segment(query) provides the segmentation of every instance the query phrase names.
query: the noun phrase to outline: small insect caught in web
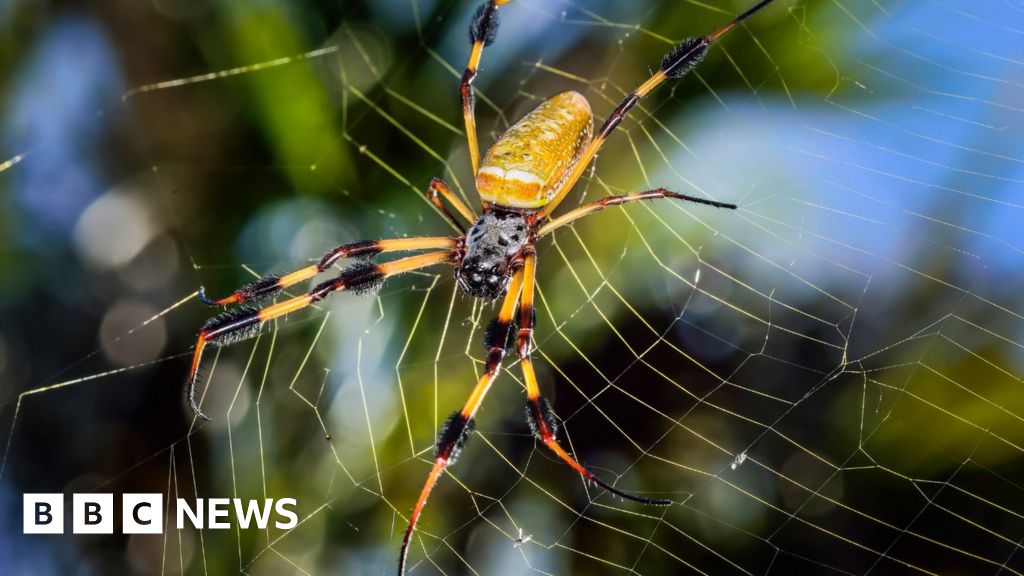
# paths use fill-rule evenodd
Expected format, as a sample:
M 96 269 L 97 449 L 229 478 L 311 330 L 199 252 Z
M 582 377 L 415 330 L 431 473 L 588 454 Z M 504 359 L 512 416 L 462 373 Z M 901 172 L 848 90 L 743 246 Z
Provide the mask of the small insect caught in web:
M 525 545 L 533 540 L 533 535 L 524 535 L 522 528 L 518 528 L 518 537 L 514 540 L 513 545 L 514 548 L 518 549 Z
M 536 441 L 582 478 L 623 499 L 654 506 L 671 506 L 674 501 L 627 492 L 601 479 L 566 450 L 558 439 L 559 421 L 549 401 L 543 395 L 532 363 L 535 320 L 534 299 L 537 289 L 538 243 L 556 230 L 609 207 L 647 200 L 678 200 L 715 208 L 736 209 L 737 205 L 659 188 L 623 195 L 611 195 L 552 216 L 587 170 L 596 170 L 594 162 L 603 145 L 627 115 L 648 94 L 667 81 L 685 76 L 700 65 L 717 39 L 774 1 L 763 0 L 709 34 L 688 38 L 664 55 L 656 72 L 623 98 L 595 133 L 590 102 L 579 92 L 569 91 L 549 97 L 505 131 L 481 159 L 477 136 L 473 85 L 484 49 L 495 40 L 498 29 L 498 8 L 512 0 L 488 0 L 473 14 L 469 31 L 470 52 L 459 90 L 469 154 L 481 207 L 480 215 L 443 181 L 434 177 L 426 191 L 426 198 L 461 234 L 454 236 L 406 237 L 348 243 L 328 251 L 317 263 L 283 275 L 268 275 L 221 298 L 208 298 L 200 287 L 198 300 L 213 307 L 240 305 L 212 317 L 200 328 L 187 380 L 187 399 L 194 413 L 205 420 L 197 393 L 202 357 L 206 346 L 226 346 L 258 335 L 269 321 L 306 308 L 337 292 L 372 293 L 393 277 L 434 266 L 451 265 L 457 286 L 465 293 L 482 301 L 501 301 L 498 314 L 485 331 L 486 360 L 483 372 L 462 408 L 453 412 L 439 429 L 434 446 L 431 468 L 408 518 L 398 560 L 398 574 L 404 574 L 415 528 L 432 490 L 462 452 L 473 433 L 475 417 L 500 370 L 506 353 L 516 354 L 526 391 L 526 419 Z M 261 307 L 252 304 L 276 300 L 288 288 L 335 269 L 342 262 L 349 262 L 332 278 L 322 281 L 305 293 Z M 374 263 L 378 255 L 412 251 L 419 254 Z M 520 529 L 514 545 L 517 549 L 533 540 Z M 734 469 L 746 459 L 743 453 L 733 464 Z
M 730 465 L 731 470 L 735 470 L 744 464 L 747 458 L 747 453 L 744 451 L 737 455 L 734 459 Z

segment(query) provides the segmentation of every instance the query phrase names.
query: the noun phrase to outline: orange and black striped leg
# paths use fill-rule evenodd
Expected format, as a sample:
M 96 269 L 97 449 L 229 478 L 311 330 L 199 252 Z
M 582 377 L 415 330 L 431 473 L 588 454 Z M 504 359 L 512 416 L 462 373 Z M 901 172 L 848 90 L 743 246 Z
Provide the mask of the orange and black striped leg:
M 575 185 L 587 168 L 609 136 L 622 121 L 626 115 L 641 99 L 670 78 L 680 78 L 693 70 L 705 57 L 711 44 L 734 27 L 771 3 L 774 0 L 763 0 L 709 35 L 688 38 L 663 57 L 659 70 L 623 99 L 605 121 L 562 183 L 553 195 L 551 201 L 538 212 L 537 221 L 547 218 Z
M 626 195 L 616 195 L 605 197 L 591 203 L 572 210 L 563 215 L 546 222 L 538 229 L 537 236 L 541 237 L 576 220 L 600 211 L 609 206 L 615 206 L 635 201 L 646 200 L 653 200 L 665 198 L 678 199 L 719 208 L 734 209 L 738 208 L 735 204 L 720 202 L 673 192 L 663 188 L 659 188 L 645 192 Z
M 480 154 L 475 121 L 474 99 L 472 84 L 475 79 L 484 47 L 490 45 L 495 39 L 499 23 L 497 11 L 498 7 L 512 0 L 489 0 L 478 8 L 472 19 L 469 33 L 472 44 L 470 56 L 460 84 L 460 96 L 473 174 L 477 173 L 480 160 Z
M 401 547 L 398 569 L 399 576 L 404 574 L 410 543 L 418 520 L 430 494 L 444 471 L 455 462 L 473 429 L 475 415 L 498 373 L 505 353 L 505 345 L 508 341 L 511 322 L 523 281 L 523 270 L 520 266 L 513 275 L 497 318 L 490 324 L 486 336 L 488 351 L 485 369 L 462 409 L 450 415 L 440 429 L 435 444 L 433 465 L 410 516 Z
M 541 395 L 531 358 L 535 315 L 533 303 L 535 284 L 535 273 L 536 255 L 531 253 L 524 262 L 524 277 L 520 307 L 519 330 L 517 340 L 517 350 L 527 389 L 527 419 L 534 436 L 550 450 L 587 480 L 623 498 L 650 505 L 666 506 L 672 504 L 671 500 L 646 498 L 620 490 L 599 478 L 564 450 L 556 438 L 558 426 L 557 420 L 548 400 Z
M 219 314 L 206 322 L 199 333 L 187 382 L 187 399 L 195 414 L 204 419 L 210 419 L 200 410 L 196 396 L 199 369 L 204 349 L 207 345 L 226 346 L 256 336 L 267 321 L 296 311 L 320 301 L 333 292 L 342 291 L 365 293 L 376 290 L 389 277 L 436 264 L 454 262 L 459 254 L 451 249 L 403 258 L 379 264 L 365 263 L 355 265 L 346 269 L 334 279 L 324 281 L 306 293 L 262 309 L 245 306 Z
M 454 249 L 460 239 L 445 237 L 418 237 L 356 242 L 340 246 L 330 251 L 316 264 L 305 267 L 284 276 L 268 275 L 237 290 L 228 296 L 220 299 L 211 299 L 206 296 L 204 287 L 200 287 L 197 296 L 200 301 L 211 306 L 221 306 L 236 303 L 265 301 L 275 298 L 287 287 L 311 278 L 329 269 L 339 260 L 356 257 L 371 257 L 381 253 L 399 251 L 410 251 L 428 249 Z
M 471 224 L 477 221 L 478 217 L 448 186 L 442 179 L 434 177 L 431 182 L 427 192 L 428 199 L 443 213 L 454 226 L 464 234 L 466 233 L 466 229 L 465 224 L 459 221 L 446 207 L 439 196 L 443 196 L 456 210 L 464 218 Z

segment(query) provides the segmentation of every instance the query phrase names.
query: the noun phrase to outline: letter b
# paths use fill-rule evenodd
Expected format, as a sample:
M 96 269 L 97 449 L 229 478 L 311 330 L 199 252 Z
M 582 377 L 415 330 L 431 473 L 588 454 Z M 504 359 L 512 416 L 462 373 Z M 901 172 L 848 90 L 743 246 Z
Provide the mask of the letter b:
M 90 494 L 73 494 L 73 532 L 77 534 L 113 534 L 113 494 Z
M 62 534 L 64 528 L 63 505 L 64 495 L 57 493 L 25 493 L 23 497 L 23 533 L 28 534 Z

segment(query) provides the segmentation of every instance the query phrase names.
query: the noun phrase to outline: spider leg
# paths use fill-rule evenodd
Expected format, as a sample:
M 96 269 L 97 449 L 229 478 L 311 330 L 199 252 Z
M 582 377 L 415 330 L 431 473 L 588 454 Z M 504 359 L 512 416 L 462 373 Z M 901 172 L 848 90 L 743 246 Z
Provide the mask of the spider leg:
M 338 260 L 356 257 L 371 257 L 381 253 L 397 251 L 407 251 L 429 249 L 454 249 L 459 240 L 457 238 L 441 237 L 417 237 L 355 242 L 340 246 L 330 251 L 316 264 L 305 267 L 283 276 L 268 275 L 254 282 L 245 285 L 226 297 L 218 299 L 211 299 L 206 296 L 204 287 L 199 288 L 197 298 L 205 304 L 212 306 L 221 306 L 235 303 L 263 301 L 275 298 L 286 288 L 302 281 L 307 280 L 331 268 Z
M 600 211 L 609 206 L 616 206 L 635 201 L 668 198 L 678 199 L 720 208 L 737 209 L 735 204 L 720 202 L 673 192 L 662 188 L 657 188 L 646 192 L 624 195 L 615 195 L 605 197 L 572 210 L 543 224 L 538 230 L 537 236 L 541 237 L 576 220 Z
M 680 78 L 694 69 L 705 57 L 711 44 L 734 27 L 771 3 L 774 0 L 762 0 L 756 5 L 713 32 L 703 36 L 688 38 L 663 57 L 660 67 L 652 76 L 624 98 L 608 117 L 573 166 L 572 170 L 559 186 L 548 204 L 537 213 L 537 221 L 543 220 L 553 211 L 575 185 L 608 137 L 621 122 L 629 111 L 644 97 L 666 80 L 672 78 Z
M 226 346 L 256 336 L 267 321 L 296 311 L 320 301 L 330 294 L 338 291 L 367 292 L 377 289 L 388 277 L 436 264 L 451 262 L 457 257 L 457 251 L 443 250 L 399 259 L 378 264 L 365 263 L 346 268 L 335 278 L 321 283 L 306 293 L 264 308 L 242 307 L 219 314 L 206 322 L 199 333 L 187 382 L 187 398 L 194 413 L 203 419 L 210 420 L 200 409 L 196 396 L 199 369 L 205 345 Z
M 519 293 L 523 283 L 523 268 L 515 272 L 508 288 L 498 316 L 491 324 L 487 331 L 488 352 L 485 370 L 461 410 L 451 414 L 440 429 L 435 444 L 433 465 L 410 516 L 401 547 L 398 569 L 399 576 L 404 574 L 410 543 L 418 520 L 430 494 L 444 471 L 456 461 L 473 429 L 475 414 L 483 401 L 500 369 L 509 335 L 511 320 L 515 311 Z
M 480 155 L 475 121 L 474 96 L 472 85 L 475 78 L 484 47 L 490 45 L 495 38 L 498 27 L 497 8 L 512 0 L 489 0 L 480 6 L 474 15 L 470 28 L 469 33 L 472 44 L 470 55 L 460 85 L 460 95 L 473 174 L 477 173 L 479 167 Z
M 558 424 L 549 401 L 541 395 L 531 358 L 535 314 L 533 304 L 534 289 L 536 284 L 535 275 L 536 257 L 534 253 L 525 260 L 524 273 L 524 281 L 520 303 L 520 327 L 517 339 L 517 349 L 521 367 L 527 387 L 527 419 L 535 437 L 557 456 L 580 474 L 585 479 L 620 497 L 649 505 L 667 506 L 672 504 L 672 500 L 648 498 L 620 490 L 599 478 L 564 450 L 556 438 Z
M 443 180 L 437 177 L 433 178 L 427 191 L 428 198 L 462 234 L 466 233 L 465 225 L 456 218 L 447 208 L 441 200 L 438 194 L 442 195 L 469 223 L 474 223 L 478 220 L 478 216 L 453 192 Z

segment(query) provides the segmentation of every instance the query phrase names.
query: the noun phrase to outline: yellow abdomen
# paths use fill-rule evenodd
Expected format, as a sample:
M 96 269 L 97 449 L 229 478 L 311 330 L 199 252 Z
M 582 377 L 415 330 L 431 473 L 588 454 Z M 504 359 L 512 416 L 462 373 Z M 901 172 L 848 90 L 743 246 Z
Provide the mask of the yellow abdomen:
M 578 92 L 570 91 L 556 95 L 545 101 L 507 130 L 486 154 L 476 176 L 477 189 L 482 201 L 496 206 L 519 209 L 538 209 L 547 204 L 590 140 L 593 129 L 591 109 L 587 100 Z

